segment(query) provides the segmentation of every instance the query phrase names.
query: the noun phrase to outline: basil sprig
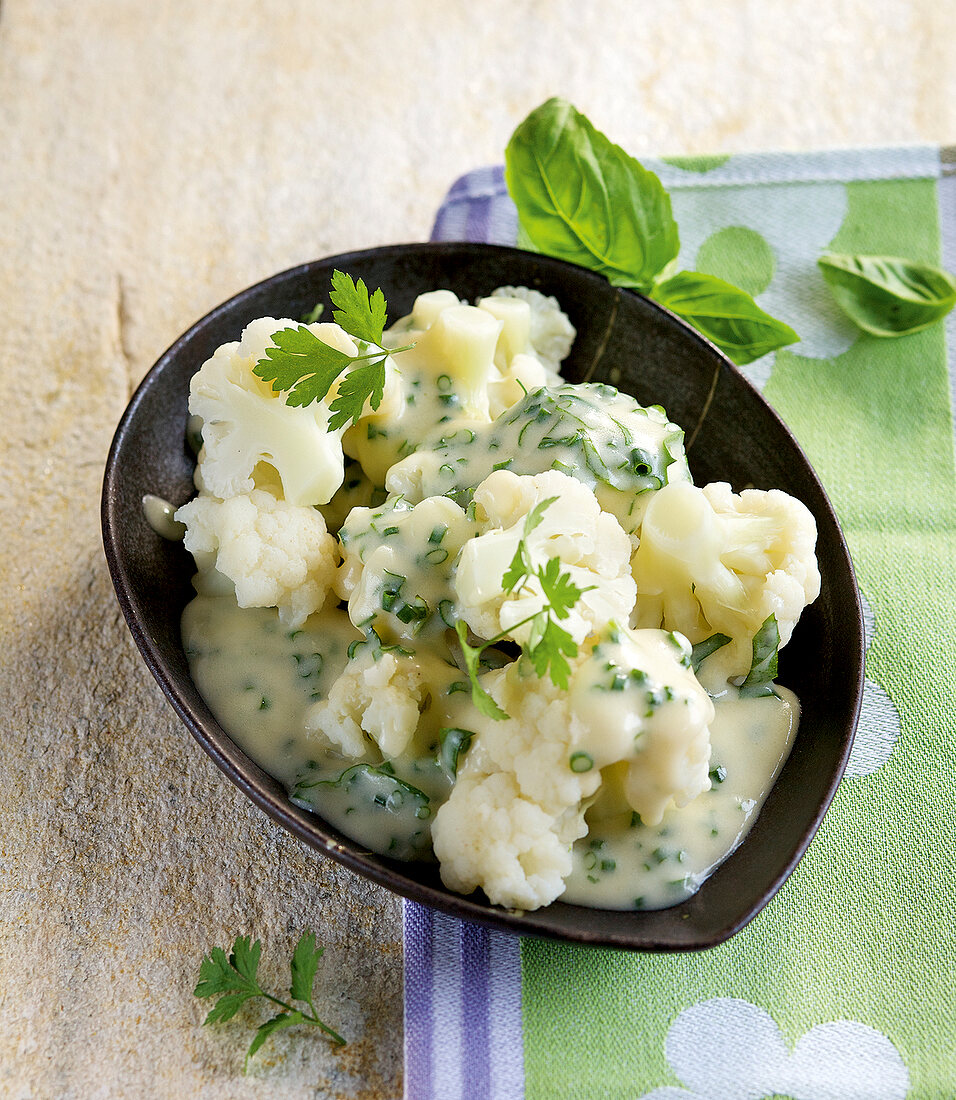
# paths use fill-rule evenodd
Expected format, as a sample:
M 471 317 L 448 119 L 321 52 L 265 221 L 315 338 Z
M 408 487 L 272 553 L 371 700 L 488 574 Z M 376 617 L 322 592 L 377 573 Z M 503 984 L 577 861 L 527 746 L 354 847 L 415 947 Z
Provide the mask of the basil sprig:
M 799 339 L 793 329 L 765 313 L 746 292 L 710 275 L 685 271 L 672 276 L 670 270 L 679 252 L 679 236 L 668 193 L 656 175 L 607 138 L 567 101 L 553 97 L 535 110 L 516 128 L 505 150 L 505 179 L 519 215 L 519 245 L 596 270 L 613 284 L 646 293 L 701 332 L 741 366 Z
M 956 278 L 940 268 L 898 257 L 826 253 L 817 260 L 823 275 L 841 309 L 863 330 L 877 337 L 895 337 L 920 331 L 938 322 L 956 305 Z

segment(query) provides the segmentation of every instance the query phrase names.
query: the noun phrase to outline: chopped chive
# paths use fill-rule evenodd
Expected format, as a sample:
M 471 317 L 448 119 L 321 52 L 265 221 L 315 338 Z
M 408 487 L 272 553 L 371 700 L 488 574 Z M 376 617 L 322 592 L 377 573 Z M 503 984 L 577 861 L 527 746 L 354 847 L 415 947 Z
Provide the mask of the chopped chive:
M 579 752 L 572 753 L 569 762 L 570 769 L 574 772 L 579 773 L 583 773 L 592 769 L 594 765 L 594 761 L 591 755 L 585 752 Z

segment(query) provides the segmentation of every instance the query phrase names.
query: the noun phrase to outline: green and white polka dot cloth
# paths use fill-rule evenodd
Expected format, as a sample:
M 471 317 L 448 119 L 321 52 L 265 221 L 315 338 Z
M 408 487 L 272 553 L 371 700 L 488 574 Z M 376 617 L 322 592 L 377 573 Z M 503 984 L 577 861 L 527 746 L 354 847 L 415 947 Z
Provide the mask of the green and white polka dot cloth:
M 795 873 L 765 910 L 735 938 L 713 950 L 685 955 L 623 954 L 511 937 L 451 920 L 410 904 L 406 906 L 406 1097 L 615 1098 L 630 1100 L 891 1100 L 956 1097 L 956 480 L 952 410 L 956 320 L 895 341 L 861 334 L 837 311 L 815 263 L 822 250 L 900 255 L 956 269 L 956 166 L 935 146 L 645 162 L 669 189 L 682 240 L 679 265 L 724 277 L 754 294 L 760 305 L 795 328 L 802 341 L 744 369 L 802 442 L 842 520 L 864 597 L 868 627 L 867 684 L 857 741 L 846 776 L 818 835 Z M 456 183 L 438 215 L 434 237 L 514 243 L 516 218 L 498 168 L 477 170 Z

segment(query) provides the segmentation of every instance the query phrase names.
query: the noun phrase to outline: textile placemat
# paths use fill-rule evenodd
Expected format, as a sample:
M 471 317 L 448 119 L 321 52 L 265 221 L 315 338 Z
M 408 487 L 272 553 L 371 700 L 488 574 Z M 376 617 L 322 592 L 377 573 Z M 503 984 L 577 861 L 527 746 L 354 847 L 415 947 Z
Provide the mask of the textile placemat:
M 626 954 L 524 939 L 454 920 L 412 903 L 405 904 L 405 1094 L 408 1100 L 618 1097 L 629 1100 L 918 1100 L 956 1096 L 956 483 L 952 410 L 956 320 L 895 341 L 861 334 L 837 311 L 815 264 L 822 250 L 900 255 L 956 268 L 956 184 L 950 151 L 924 146 L 646 161 L 670 192 L 681 235 L 680 265 L 727 278 L 755 295 L 765 309 L 794 326 L 802 341 L 744 370 L 790 426 L 816 467 L 842 522 L 864 597 L 868 643 L 863 710 L 851 762 L 822 827 L 796 871 L 765 910 L 730 942 L 708 951 L 683 955 Z M 515 243 L 517 219 L 498 166 L 475 170 L 453 184 L 437 216 L 432 238 Z

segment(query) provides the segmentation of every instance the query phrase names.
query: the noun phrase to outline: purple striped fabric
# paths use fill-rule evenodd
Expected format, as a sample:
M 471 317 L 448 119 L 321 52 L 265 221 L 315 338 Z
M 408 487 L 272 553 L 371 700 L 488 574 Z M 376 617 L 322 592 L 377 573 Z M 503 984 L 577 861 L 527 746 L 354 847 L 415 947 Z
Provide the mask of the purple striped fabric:
M 405 1003 L 405 1100 L 519 1100 L 524 1094 L 520 942 L 517 937 L 451 918 L 409 901 L 404 905 Z
M 517 212 L 506 190 L 503 167 L 499 165 L 477 169 L 455 181 L 437 214 L 431 235 L 433 241 L 461 240 L 509 245 L 514 245 L 517 237 Z

